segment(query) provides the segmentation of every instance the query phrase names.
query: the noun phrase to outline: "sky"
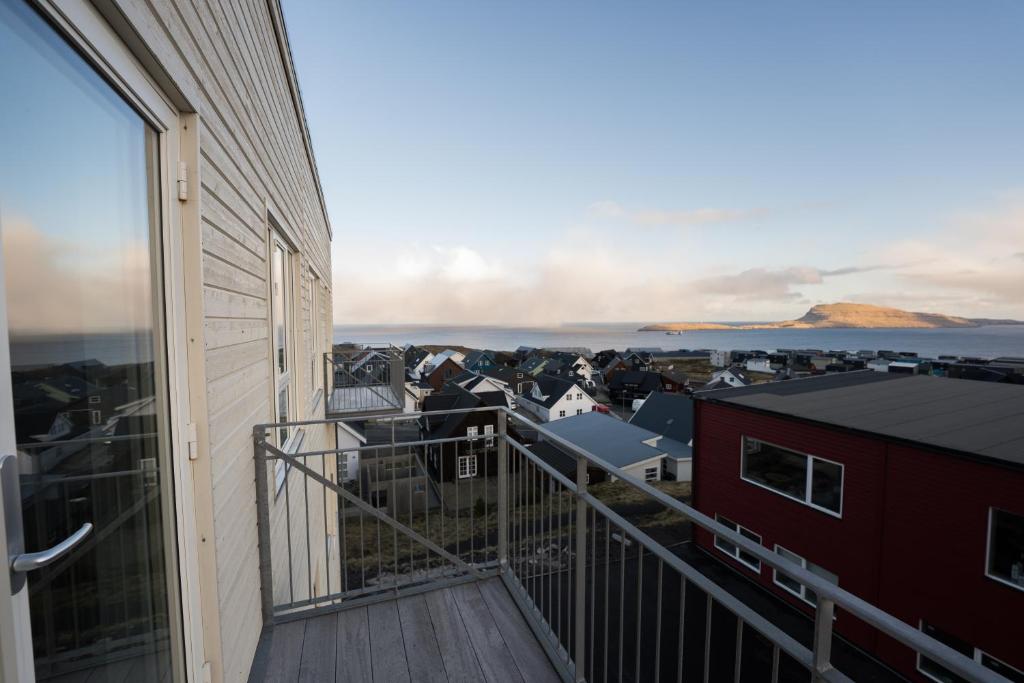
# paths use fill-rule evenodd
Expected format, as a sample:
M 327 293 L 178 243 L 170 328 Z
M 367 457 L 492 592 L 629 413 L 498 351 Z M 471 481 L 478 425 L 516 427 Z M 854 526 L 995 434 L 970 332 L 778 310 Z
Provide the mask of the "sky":
M 849 301 L 976 317 L 1024 317 L 1024 12 L 1024 4 L 1013 0 L 965 2 L 531 2 L 283 1 L 287 25 L 332 227 L 335 323 L 556 324 L 564 322 L 781 320 L 797 317 L 813 304 Z

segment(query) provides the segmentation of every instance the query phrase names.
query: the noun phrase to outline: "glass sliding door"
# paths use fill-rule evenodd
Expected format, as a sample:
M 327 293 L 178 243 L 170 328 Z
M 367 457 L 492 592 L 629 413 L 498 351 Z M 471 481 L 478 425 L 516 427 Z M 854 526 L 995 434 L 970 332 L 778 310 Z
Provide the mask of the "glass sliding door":
M 36 676 L 39 680 L 160 681 L 171 678 L 169 579 L 177 573 L 169 563 L 169 534 L 163 506 L 170 492 L 165 360 L 156 352 L 162 314 L 160 281 L 159 136 L 26 2 L 0 0 L 0 90 L 5 94 L 0 116 L 0 214 L 14 415 L 26 552 L 49 548 L 90 522 L 94 531 L 65 557 L 27 575 Z

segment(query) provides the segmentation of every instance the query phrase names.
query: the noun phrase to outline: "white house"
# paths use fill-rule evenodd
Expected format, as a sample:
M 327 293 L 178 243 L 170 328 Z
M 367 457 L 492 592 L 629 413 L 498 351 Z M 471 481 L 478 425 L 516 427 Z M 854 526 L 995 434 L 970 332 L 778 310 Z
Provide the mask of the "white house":
M 757 357 L 748 359 L 745 364 L 746 370 L 752 372 L 772 373 L 777 369 L 772 367 L 772 363 L 768 357 Z
M 541 374 L 536 379 L 531 391 L 520 396 L 518 405 L 545 423 L 571 416 L 579 415 L 592 411 L 597 402 L 575 383 L 561 378 Z
M 731 357 L 731 350 L 711 350 L 709 360 L 712 366 L 717 367 L 725 367 L 729 365 Z
M 752 383 L 749 377 L 740 369 L 736 367 L 731 367 L 716 373 L 712 375 L 712 381 L 720 381 L 731 387 L 735 387 L 746 386 Z

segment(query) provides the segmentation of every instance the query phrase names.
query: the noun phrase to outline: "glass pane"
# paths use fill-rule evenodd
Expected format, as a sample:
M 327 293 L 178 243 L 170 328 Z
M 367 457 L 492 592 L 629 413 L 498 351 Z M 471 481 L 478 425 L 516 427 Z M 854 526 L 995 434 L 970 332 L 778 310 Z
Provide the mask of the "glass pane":
M 280 423 L 288 422 L 289 408 L 289 393 L 287 385 L 278 393 L 277 408 L 277 421 Z M 288 427 L 278 427 L 278 443 L 279 447 L 283 447 L 286 443 L 289 435 L 289 431 Z
M 287 312 L 286 308 L 287 296 L 287 253 L 280 244 L 275 243 L 273 254 L 273 302 L 274 334 L 278 373 L 283 374 L 288 370 L 287 357 Z
M 1013 683 L 1024 683 L 1024 673 L 982 652 L 980 658 L 981 663 L 986 667 L 998 673 L 1009 680 Z
M 944 667 L 925 656 L 920 656 L 919 668 L 937 680 L 946 683 L 967 683 L 965 679 L 951 672 Z M 929 624 L 922 624 L 922 629 L 926 634 L 965 655 L 973 658 L 974 652 L 971 646 L 957 638 L 953 637 Z
M 169 613 L 162 501 L 167 453 L 161 444 L 166 425 L 165 398 L 160 392 L 163 362 L 155 355 L 154 338 L 160 311 L 154 304 L 159 242 L 153 238 L 160 219 L 158 211 L 158 136 L 25 2 L 1 2 L 0 7 L 0 85 L 5 97 L 0 133 L 0 231 L 3 241 L 15 419 L 27 551 L 41 550 L 60 542 L 87 522 L 94 524 L 92 535 L 65 558 L 28 576 L 32 630 L 37 679 L 116 680 L 164 680 L 170 677 Z
M 784 494 L 805 501 L 807 456 L 761 442 L 756 452 L 748 452 L 744 457 L 744 476 Z M 752 440 L 746 440 L 748 445 Z
M 990 546 L 989 573 L 1024 588 L 1024 517 L 999 510 L 993 510 Z
M 802 584 L 779 571 L 775 571 L 775 578 L 776 582 L 782 585 L 799 596 L 802 592 Z M 776 547 L 776 553 L 798 565 L 803 566 L 803 558 L 781 547 Z
M 812 459 L 812 482 L 811 503 L 838 513 L 840 513 L 842 484 L 842 467 L 837 464 L 816 459 Z

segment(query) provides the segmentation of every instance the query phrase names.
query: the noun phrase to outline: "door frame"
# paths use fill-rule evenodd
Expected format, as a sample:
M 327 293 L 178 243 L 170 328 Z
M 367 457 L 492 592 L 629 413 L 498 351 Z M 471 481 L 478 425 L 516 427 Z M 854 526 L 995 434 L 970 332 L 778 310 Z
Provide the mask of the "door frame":
M 182 236 L 185 229 L 198 230 L 198 139 L 195 116 L 180 111 L 112 26 L 89 0 L 23 0 L 38 11 L 54 28 L 158 134 L 159 163 L 158 198 L 159 221 L 151 237 L 151 249 L 160 249 L 153 274 L 154 310 L 159 312 L 154 321 L 154 362 L 162 364 L 162 372 L 157 372 L 157 397 L 166 404 L 161 450 L 166 476 L 161 478 L 162 523 L 165 547 L 172 674 L 174 681 L 201 681 L 206 670 L 198 553 L 202 544 L 198 530 L 189 443 L 195 440 L 191 416 L 185 282 L 186 262 Z M 187 181 L 187 201 L 179 200 L 179 162 L 186 161 L 194 169 Z M 7 324 L 5 315 L 0 321 L 0 335 L 6 348 Z

